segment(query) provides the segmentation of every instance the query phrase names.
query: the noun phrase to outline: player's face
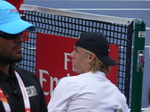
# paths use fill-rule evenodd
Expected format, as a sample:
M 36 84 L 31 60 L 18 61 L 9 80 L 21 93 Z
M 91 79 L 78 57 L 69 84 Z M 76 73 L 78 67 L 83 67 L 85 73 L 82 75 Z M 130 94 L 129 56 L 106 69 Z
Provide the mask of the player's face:
M 88 71 L 88 58 L 89 58 L 87 53 L 85 53 L 84 49 L 78 46 L 75 46 L 74 49 L 70 55 L 70 56 L 72 60 L 73 71 L 77 73 L 84 73 Z
M 22 33 L 21 33 L 14 39 L 7 39 L 0 37 L 0 63 L 5 63 L 5 64 L 9 63 L 13 63 L 18 62 L 22 60 L 22 53 L 21 55 L 22 46 L 21 44 L 23 41 Z

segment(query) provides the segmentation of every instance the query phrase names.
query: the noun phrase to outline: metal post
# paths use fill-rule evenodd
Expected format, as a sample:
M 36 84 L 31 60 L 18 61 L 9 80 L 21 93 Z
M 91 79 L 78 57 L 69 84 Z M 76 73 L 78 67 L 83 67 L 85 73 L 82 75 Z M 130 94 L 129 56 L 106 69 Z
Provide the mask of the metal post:
M 141 112 L 141 108 L 142 92 L 142 88 L 143 78 L 144 62 L 144 55 L 145 39 L 145 28 L 146 26 L 144 22 L 145 21 L 139 20 L 137 22 L 136 20 L 135 27 L 135 33 L 134 44 L 133 61 L 133 71 L 132 84 L 132 88 L 131 105 L 131 112 Z

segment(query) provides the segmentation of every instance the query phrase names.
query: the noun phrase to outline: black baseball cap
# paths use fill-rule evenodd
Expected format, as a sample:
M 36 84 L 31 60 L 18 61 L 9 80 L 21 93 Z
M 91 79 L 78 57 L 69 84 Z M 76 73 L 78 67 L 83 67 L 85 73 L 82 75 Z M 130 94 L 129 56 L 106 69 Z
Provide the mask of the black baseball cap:
M 110 49 L 109 47 L 109 43 L 105 36 L 102 33 L 98 32 L 84 32 L 82 33 L 81 33 L 80 37 L 77 41 L 75 45 L 78 46 L 79 46 L 94 53 L 98 58 L 101 61 L 105 64 L 111 66 L 116 65 L 116 63 L 112 58 L 108 56 L 109 54 Z

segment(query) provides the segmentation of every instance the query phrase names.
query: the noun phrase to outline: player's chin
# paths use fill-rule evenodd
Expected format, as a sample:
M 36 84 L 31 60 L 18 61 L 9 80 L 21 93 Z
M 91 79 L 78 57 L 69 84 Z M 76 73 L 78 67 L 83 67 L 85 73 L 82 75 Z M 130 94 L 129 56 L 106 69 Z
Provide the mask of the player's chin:
M 75 73 L 79 73 L 78 68 L 77 70 L 74 66 L 73 69 L 73 70 Z

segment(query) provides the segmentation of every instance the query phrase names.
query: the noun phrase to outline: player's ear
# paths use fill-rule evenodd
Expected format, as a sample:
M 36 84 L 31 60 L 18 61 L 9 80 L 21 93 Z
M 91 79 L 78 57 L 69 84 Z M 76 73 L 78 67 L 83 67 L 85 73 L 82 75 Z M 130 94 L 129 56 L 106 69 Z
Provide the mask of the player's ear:
M 88 62 L 92 62 L 95 58 L 96 57 L 94 53 L 90 53 L 89 56 L 88 60 L 90 61 Z

